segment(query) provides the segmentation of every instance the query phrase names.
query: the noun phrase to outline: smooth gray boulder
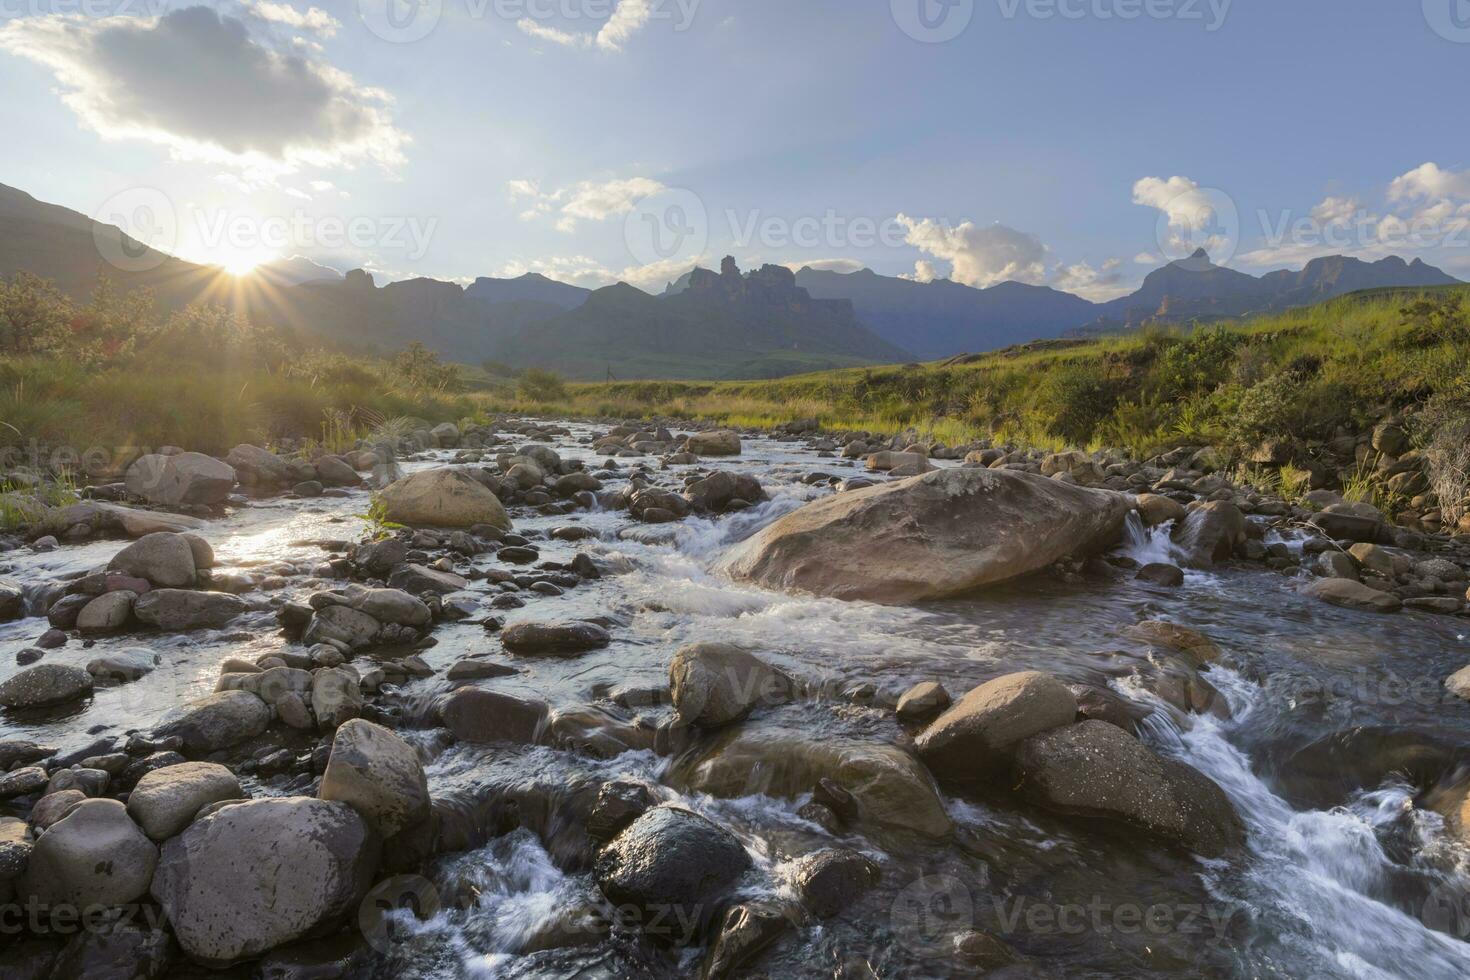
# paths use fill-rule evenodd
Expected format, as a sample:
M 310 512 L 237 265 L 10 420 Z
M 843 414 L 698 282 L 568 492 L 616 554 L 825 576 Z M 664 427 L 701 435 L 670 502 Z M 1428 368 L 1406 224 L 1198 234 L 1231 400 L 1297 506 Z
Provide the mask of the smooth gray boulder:
M 244 691 L 228 691 L 210 695 L 175 708 L 165 715 L 155 733 L 158 737 L 179 736 L 184 740 L 184 750 L 192 754 L 202 754 L 226 748 L 262 734 L 270 723 L 270 709 L 260 697 Z
M 87 799 L 42 833 L 32 849 L 22 891 L 43 905 L 110 906 L 131 903 L 147 893 L 158 858 L 157 849 L 128 815 L 122 803 L 109 799 Z
M 64 703 L 82 698 L 93 690 L 93 678 L 84 670 L 74 666 L 51 663 L 43 663 L 23 669 L 0 684 L 0 706 L 11 708 L 29 708 Z
M 1042 672 L 1028 671 L 1001 676 L 973 689 L 930 724 L 917 738 L 914 745 L 920 757 L 938 775 L 956 778 L 976 777 L 997 769 L 1008 761 L 1010 749 L 1024 739 L 1053 728 L 1071 724 L 1076 720 L 1077 704 L 1071 689 L 1055 678 Z
M 1328 603 L 1350 609 L 1380 613 L 1392 613 L 1402 609 L 1402 601 L 1394 594 L 1378 590 L 1354 580 L 1342 578 L 1322 578 L 1311 583 L 1302 590 L 1304 594 Z
M 936 471 L 901 481 L 845 492 L 813 502 L 777 521 L 734 548 L 716 567 L 735 579 L 776 589 L 896 604 L 957 595 L 1034 572 L 1064 557 L 1094 552 L 1116 542 L 1134 502 L 1131 495 L 1083 488 L 1019 471 L 961 468 Z
M 310 705 L 320 730 L 333 731 L 340 725 L 360 715 L 364 704 L 360 678 L 354 670 L 344 667 L 318 669 L 312 675 L 312 685 L 310 695 Z
M 169 588 L 189 587 L 195 584 L 197 571 L 194 547 L 183 534 L 167 532 L 154 532 L 143 536 L 117 553 L 108 564 L 108 569 L 144 579 L 156 587 Z
M 169 507 L 188 505 L 217 506 L 228 497 L 236 482 L 235 470 L 224 462 L 196 452 L 187 452 L 174 455 L 149 454 L 141 457 L 127 468 L 125 482 L 128 492 L 156 504 Z
M 425 772 L 415 749 L 389 729 L 361 719 L 352 719 L 343 723 L 336 731 L 318 794 L 322 800 L 336 800 L 350 804 L 381 837 L 389 837 L 428 818 L 430 801 Z
M 317 611 L 311 618 L 303 635 L 303 642 L 310 645 L 328 642 L 344 643 L 353 650 L 370 645 L 382 629 L 382 625 L 375 617 L 345 605 L 331 605 Z
M 133 607 L 133 614 L 141 621 L 167 631 L 184 631 L 222 628 L 249 608 L 248 602 L 228 593 L 171 589 L 156 589 L 139 596 Z
M 161 841 L 177 834 L 187 827 L 201 808 L 210 803 L 241 798 L 243 794 L 237 777 L 225 766 L 206 762 L 186 762 L 153 770 L 141 778 L 129 796 L 126 810 L 152 840 Z
M 672 701 L 681 721 L 706 728 L 720 727 L 742 718 L 757 706 L 785 703 L 795 691 L 795 682 L 785 673 L 770 666 L 744 649 L 729 644 L 705 642 L 688 645 L 676 651 L 670 666 L 669 676 Z
M 511 522 L 503 506 L 494 493 L 462 470 L 443 468 L 412 473 L 378 492 L 377 500 L 387 521 L 414 527 L 467 528 L 477 524 L 487 524 L 509 531 Z
M 362 818 L 348 804 L 302 797 L 256 799 L 224 806 L 198 820 L 164 844 L 150 891 L 164 910 L 184 953 L 206 965 L 220 967 L 248 960 L 284 944 L 330 932 L 357 911 L 379 861 L 380 842 Z
M 160 659 L 158 654 L 147 648 L 136 647 L 111 652 L 87 662 L 86 669 L 97 684 L 112 685 L 126 683 L 137 680 L 156 669 Z
M 1247 521 L 1243 513 L 1230 501 L 1210 501 L 1190 510 L 1182 522 L 1176 526 L 1173 537 L 1175 542 L 1184 552 L 1186 564 L 1205 569 L 1231 557 L 1236 547 L 1245 542 Z
M 88 602 L 77 615 L 75 627 L 84 634 L 103 634 L 121 630 L 131 618 L 134 605 L 138 597 L 137 593 L 126 590 L 117 590 L 100 595 Z

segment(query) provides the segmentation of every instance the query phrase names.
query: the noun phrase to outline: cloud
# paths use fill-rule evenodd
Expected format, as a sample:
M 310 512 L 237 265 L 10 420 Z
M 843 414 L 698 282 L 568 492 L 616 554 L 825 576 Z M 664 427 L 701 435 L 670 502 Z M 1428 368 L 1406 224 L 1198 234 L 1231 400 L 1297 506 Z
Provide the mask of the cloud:
M 667 189 L 658 181 L 644 176 L 603 181 L 586 181 L 548 193 L 542 191 L 538 180 L 522 179 L 508 181 L 507 188 L 513 202 L 528 201 L 520 216 L 523 220 L 530 221 L 554 211 L 560 215 L 555 226 L 564 233 L 574 231 L 579 220 L 602 221 L 629 213 L 643 198 Z
M 1053 288 L 1073 293 L 1093 301 L 1105 301 L 1129 293 L 1133 288 L 1123 280 L 1123 259 L 1109 258 L 1096 268 L 1084 261 L 1068 265 L 1060 265 L 1053 272 L 1050 284 Z
M 335 35 L 341 27 L 341 23 L 327 12 L 317 7 L 309 7 L 304 13 L 286 3 L 272 2 L 270 0 L 258 0 L 246 8 L 251 15 L 265 21 L 276 23 L 299 30 L 307 31 L 329 38 Z
M 1426 163 L 1392 180 L 1388 189 L 1389 201 L 1441 200 L 1450 199 L 1470 199 L 1470 170 L 1458 172 L 1443 169 L 1433 162 Z
M 50 67 L 63 91 L 62 99 L 86 126 L 108 140 L 142 140 L 165 146 L 177 157 L 203 160 L 283 174 L 304 166 L 349 166 L 369 160 L 389 169 L 400 164 L 409 138 L 394 126 L 389 111 L 392 99 L 381 90 L 361 86 L 345 71 L 295 52 L 278 50 L 269 40 L 256 38 L 244 22 L 204 7 L 189 7 L 152 18 L 122 16 L 100 19 L 53 15 L 14 20 L 0 28 L 0 48 Z
M 861 261 L 848 258 L 833 258 L 801 261 L 786 263 L 787 267 L 795 271 L 799 271 L 803 268 L 810 268 L 814 270 L 835 272 L 843 274 L 850 274 L 861 270 L 866 267 Z
M 905 241 L 926 254 L 950 264 L 949 278 L 967 285 L 984 287 L 1008 280 L 1037 283 L 1045 279 L 1046 248 L 1036 236 L 999 224 L 981 228 L 970 221 L 954 227 L 932 219 L 916 219 L 900 213 L 894 220 L 905 229 Z M 928 281 L 935 277 L 935 266 L 921 259 L 912 278 Z
M 1360 200 L 1355 197 L 1340 197 L 1328 196 L 1311 210 L 1310 214 L 1311 218 L 1319 222 L 1329 224 L 1341 224 L 1349 222 L 1362 210 Z
M 1190 178 L 1176 175 L 1166 179 L 1149 176 L 1135 181 L 1132 194 L 1133 203 L 1157 209 L 1166 217 L 1167 234 L 1159 235 L 1159 246 L 1177 259 L 1189 254 L 1201 247 L 1212 253 L 1225 253 L 1221 261 L 1227 261 L 1234 251 L 1238 234 L 1230 226 L 1239 221 L 1233 203 L 1219 191 L 1202 187 Z
M 544 24 L 532 17 L 522 17 L 516 23 L 517 28 L 530 37 L 568 47 L 589 49 L 594 48 L 611 53 L 621 52 L 625 44 L 648 24 L 655 14 L 651 0 L 619 0 L 610 17 L 595 34 L 570 32 Z

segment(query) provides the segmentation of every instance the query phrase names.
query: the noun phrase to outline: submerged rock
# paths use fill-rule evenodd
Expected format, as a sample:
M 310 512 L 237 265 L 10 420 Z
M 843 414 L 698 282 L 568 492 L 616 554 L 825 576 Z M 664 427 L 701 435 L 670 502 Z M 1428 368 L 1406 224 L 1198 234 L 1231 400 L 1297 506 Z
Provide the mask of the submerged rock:
M 1396 613 L 1402 606 L 1402 601 L 1392 593 L 1384 592 L 1350 579 L 1322 578 L 1311 583 L 1302 591 L 1307 595 L 1344 608 L 1381 613 Z
M 907 480 L 840 494 L 810 503 L 735 547 L 718 567 L 736 579 L 780 589 L 898 604 L 959 594 L 1039 570 L 1066 556 L 1096 551 L 1118 540 L 1134 498 L 1125 494 L 1081 488 L 1023 472 L 963 468 L 938 471 Z
M 504 648 L 515 654 L 525 656 L 541 656 L 568 657 L 607 646 L 611 640 L 609 633 L 597 624 L 582 622 L 564 622 L 560 623 L 521 623 L 506 627 L 500 634 Z
M 1012 749 L 1026 738 L 1076 721 L 1077 702 L 1071 690 L 1049 674 L 1031 671 L 1006 675 L 976 687 L 939 717 L 916 739 L 915 746 L 921 758 L 940 776 L 964 779 L 977 777 L 1005 766 Z

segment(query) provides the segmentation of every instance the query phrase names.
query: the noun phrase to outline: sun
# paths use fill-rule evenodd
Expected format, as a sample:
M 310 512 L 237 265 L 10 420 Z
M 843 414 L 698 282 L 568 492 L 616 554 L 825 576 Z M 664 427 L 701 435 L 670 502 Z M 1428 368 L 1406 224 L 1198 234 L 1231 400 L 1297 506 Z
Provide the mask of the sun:
M 263 260 L 248 256 L 239 256 L 227 260 L 221 263 L 227 273 L 237 278 L 245 277 L 253 273 Z

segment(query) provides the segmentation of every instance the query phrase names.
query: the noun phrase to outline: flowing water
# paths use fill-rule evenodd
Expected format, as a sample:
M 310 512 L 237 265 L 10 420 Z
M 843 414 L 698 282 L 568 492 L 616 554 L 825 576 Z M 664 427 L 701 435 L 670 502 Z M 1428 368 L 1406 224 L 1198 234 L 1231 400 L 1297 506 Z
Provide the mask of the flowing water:
M 848 461 L 819 457 L 798 443 L 756 439 L 728 466 L 757 474 L 772 500 L 733 517 L 656 526 L 632 525 L 626 512 L 512 516 L 522 534 L 577 521 L 599 535 L 576 545 L 541 539 L 542 558 L 563 561 L 585 548 L 608 569 L 603 579 L 509 612 L 507 621 L 610 617 L 614 644 L 574 660 L 516 661 L 519 675 L 484 683 L 571 710 L 597 702 L 612 690 L 662 687 L 673 651 L 697 639 L 742 644 L 806 682 L 813 695 L 748 719 L 747 730 L 813 743 L 905 741 L 888 709 L 913 682 L 939 679 L 955 696 L 994 676 L 1026 668 L 1049 671 L 1069 682 L 1108 686 L 1155 706 L 1141 734 L 1156 751 L 1195 765 L 1225 788 L 1250 830 L 1245 852 L 1216 862 L 1141 843 L 1137 837 L 1046 815 L 1011 798 L 1003 785 L 982 796 L 944 798 L 956 831 L 938 840 L 899 830 L 834 837 L 797 814 L 810 795 L 720 798 L 678 791 L 675 761 L 644 749 L 602 759 L 556 749 L 455 746 L 413 720 L 450 685 L 439 676 L 409 683 L 399 698 L 403 719 L 427 760 L 432 794 L 480 828 L 463 853 L 436 859 L 416 882 L 424 921 L 403 913 L 369 930 L 383 977 L 680 976 L 696 971 L 698 952 L 657 956 L 601 920 L 585 854 L 569 846 L 557 809 L 618 775 L 661 783 L 659 792 L 732 828 L 757 860 L 749 893 L 790 894 L 784 873 L 794 857 L 841 842 L 879 863 L 882 882 L 839 917 L 791 931 L 758 964 L 766 976 L 861 976 L 859 962 L 881 977 L 974 976 L 951 952 L 951 936 L 969 926 L 997 934 L 1025 957 L 1034 975 L 1077 977 L 1470 977 L 1467 858 L 1425 796 L 1454 782 L 1470 729 L 1470 705 L 1444 695 L 1440 680 L 1470 661 L 1470 621 L 1412 613 L 1374 617 L 1300 597 L 1291 578 L 1252 565 L 1190 573 L 1178 590 L 1145 585 L 1122 573 L 1070 581 L 1041 577 L 970 597 L 899 608 L 784 595 L 729 584 L 708 571 L 726 547 L 827 490 L 800 482 L 810 472 L 855 476 Z M 70 752 L 152 722 L 174 703 L 210 692 L 224 656 L 256 656 L 283 644 L 262 615 L 248 628 L 174 636 L 138 634 L 50 651 L 48 661 L 82 664 L 106 650 L 147 644 L 163 656 L 160 670 L 69 709 L 0 716 L 0 737 L 31 737 Z M 257 503 L 207 527 L 221 565 L 308 575 L 333 542 L 359 538 L 366 496 Z M 1185 715 L 1148 693 L 1146 652 L 1126 630 L 1143 619 L 1166 619 L 1208 634 L 1227 654 L 1205 674 L 1230 710 Z M 2 574 L 28 584 L 102 565 L 122 544 L 101 541 L 44 554 L 7 554 Z M 499 652 L 499 644 L 475 624 L 439 625 L 425 659 L 440 672 L 468 652 Z M 14 653 L 35 640 L 45 622 L 34 617 L 0 627 L 0 678 L 14 672 Z M 1169 559 L 1168 534 L 1133 526 L 1121 551 L 1141 563 Z M 482 820 L 487 801 L 551 801 L 517 830 Z M 574 423 L 556 451 L 592 462 L 588 427 Z M 612 718 L 663 717 L 666 706 L 618 710 L 600 702 Z M 300 790 L 251 780 L 254 794 Z M 306 593 L 300 577 L 288 579 L 286 594 Z M 546 938 L 581 930 L 574 943 Z

